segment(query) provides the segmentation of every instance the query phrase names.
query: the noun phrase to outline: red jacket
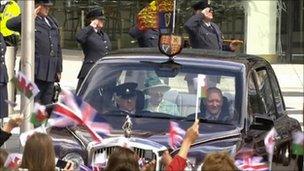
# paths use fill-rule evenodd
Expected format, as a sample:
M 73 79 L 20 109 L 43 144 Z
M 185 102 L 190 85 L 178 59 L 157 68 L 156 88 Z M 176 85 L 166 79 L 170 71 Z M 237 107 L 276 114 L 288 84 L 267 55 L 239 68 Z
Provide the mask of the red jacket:
M 186 159 L 183 158 L 178 155 L 175 155 L 175 156 L 168 166 L 167 166 L 165 170 L 168 171 L 184 171 L 184 170 L 186 166 Z

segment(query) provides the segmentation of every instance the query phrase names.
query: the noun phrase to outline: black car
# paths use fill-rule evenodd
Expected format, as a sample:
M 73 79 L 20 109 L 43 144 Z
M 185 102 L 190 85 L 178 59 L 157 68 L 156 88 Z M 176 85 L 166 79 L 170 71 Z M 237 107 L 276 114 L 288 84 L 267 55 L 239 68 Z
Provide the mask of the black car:
M 139 156 L 148 160 L 157 159 L 157 170 L 161 169 L 160 158 L 163 151 L 169 149 L 172 155 L 177 154 L 178 149 L 171 149 L 168 143 L 169 122 L 174 120 L 181 128 L 186 129 L 191 126 L 196 116 L 200 119 L 200 134 L 196 141 L 191 147 L 188 156 L 188 168 L 195 169 L 199 168 L 206 154 L 215 151 L 227 150 L 234 157 L 242 147 L 254 148 L 256 155 L 261 156 L 267 161 L 267 154 L 263 140 L 272 127 L 276 128 L 277 134 L 273 162 L 273 171 L 276 167 L 289 166 L 296 163 L 301 171 L 303 156 L 297 156 L 291 154 L 292 132 L 302 130 L 297 120 L 288 117 L 280 88 L 274 72 L 270 64 L 262 58 L 255 56 L 226 52 L 190 49 L 185 49 L 173 58 L 169 58 L 159 53 L 157 49 L 141 49 L 128 49 L 116 51 L 109 56 L 103 58 L 96 63 L 87 76 L 77 94 L 96 109 L 111 125 L 113 129 L 111 136 L 106 138 L 100 143 L 91 143 L 90 140 L 80 128 L 67 128 L 64 133 L 53 128 L 51 134 L 59 140 L 56 146 L 57 155 L 61 158 L 71 158 L 76 155 L 82 162 L 88 165 L 96 163 L 102 163 L 115 147 L 127 142 L 136 151 Z M 134 111 L 121 110 L 117 101 L 118 95 L 116 87 L 126 83 L 136 84 L 136 105 Z M 207 92 L 210 87 L 221 91 L 222 95 L 221 111 L 226 115 L 222 119 L 212 120 L 204 114 L 208 109 Z M 159 97 L 161 102 L 155 107 L 153 100 L 153 91 L 149 88 L 157 86 L 163 87 Z M 68 146 L 59 141 L 65 138 L 72 140 Z M 127 123 L 133 126 L 127 129 L 122 127 Z

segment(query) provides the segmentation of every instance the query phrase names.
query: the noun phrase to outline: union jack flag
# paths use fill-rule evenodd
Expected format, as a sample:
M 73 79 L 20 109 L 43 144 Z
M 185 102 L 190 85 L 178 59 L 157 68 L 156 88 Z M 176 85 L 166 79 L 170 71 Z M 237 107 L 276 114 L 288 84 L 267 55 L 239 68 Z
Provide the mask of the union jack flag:
M 179 127 L 178 123 L 174 122 L 175 121 L 170 121 L 169 126 L 169 145 L 172 149 L 176 149 L 177 147 L 181 145 L 181 143 L 183 140 L 183 138 L 186 132 L 181 128 Z
M 238 160 L 235 161 L 235 165 L 241 170 L 248 171 L 254 170 L 255 171 L 265 171 L 269 170 L 268 164 L 264 162 L 262 157 L 254 156 L 247 156 L 242 159 Z
M 79 125 L 82 125 L 86 127 L 93 138 L 97 141 L 101 141 L 102 138 L 97 134 L 97 132 L 103 136 L 106 136 L 110 134 L 111 127 L 104 118 L 102 118 L 92 106 L 85 102 L 80 98 L 76 96 L 70 92 L 66 90 L 63 90 L 61 96 L 62 94 L 62 101 L 64 104 L 59 103 L 55 104 L 55 106 L 53 112 L 54 113 L 60 116 L 66 117 L 73 121 L 75 123 Z M 99 119 L 98 122 L 94 122 L 93 120 L 97 114 Z

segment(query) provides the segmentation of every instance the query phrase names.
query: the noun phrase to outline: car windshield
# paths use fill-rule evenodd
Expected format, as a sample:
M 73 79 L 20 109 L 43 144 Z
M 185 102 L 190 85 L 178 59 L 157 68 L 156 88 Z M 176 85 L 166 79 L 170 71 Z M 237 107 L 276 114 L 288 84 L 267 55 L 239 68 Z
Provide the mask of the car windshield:
M 129 114 L 134 116 L 149 117 L 156 117 L 180 119 L 194 119 L 196 111 L 198 109 L 198 117 L 211 121 L 227 122 L 231 124 L 239 123 L 240 119 L 241 88 L 240 73 L 213 67 L 203 68 L 205 67 L 182 65 L 174 75 L 170 70 L 159 73 L 160 66 L 152 62 L 140 62 L 112 63 L 108 61 L 106 62 L 97 64 L 90 73 L 78 94 L 83 97 L 83 99 L 89 103 L 101 114 L 114 115 L 122 114 L 123 115 Z

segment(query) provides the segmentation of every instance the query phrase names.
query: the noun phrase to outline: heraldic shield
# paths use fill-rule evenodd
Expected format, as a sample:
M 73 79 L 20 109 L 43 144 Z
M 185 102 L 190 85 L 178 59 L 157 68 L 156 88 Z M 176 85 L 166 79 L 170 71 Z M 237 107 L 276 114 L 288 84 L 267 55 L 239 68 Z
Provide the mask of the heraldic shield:
M 162 53 L 170 57 L 176 56 L 175 55 L 180 53 L 182 49 L 182 43 L 183 45 L 182 37 L 180 36 L 169 34 L 163 34 L 165 35 L 161 35 L 159 41 L 159 49 L 161 52 Z

